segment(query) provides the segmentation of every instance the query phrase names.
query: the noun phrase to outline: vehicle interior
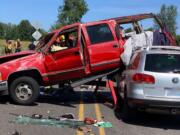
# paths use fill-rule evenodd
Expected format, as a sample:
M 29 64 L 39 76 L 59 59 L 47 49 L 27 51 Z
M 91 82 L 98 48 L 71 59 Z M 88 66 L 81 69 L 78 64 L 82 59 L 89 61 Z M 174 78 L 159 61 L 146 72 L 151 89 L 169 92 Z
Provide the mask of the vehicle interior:
M 150 44 L 153 45 L 176 45 L 176 43 L 174 43 L 172 35 L 170 34 L 161 21 L 158 17 L 153 14 L 139 14 L 141 15 L 128 16 L 124 17 L 114 18 L 115 19 L 117 23 L 117 27 L 116 29 L 119 27 L 120 36 L 119 36 L 121 40 L 124 40 L 123 44 L 124 43 L 125 45 L 125 41 L 130 38 L 134 39 L 139 37 L 140 36 L 142 37 L 136 40 L 136 41 L 140 40 L 139 44 L 143 42 L 139 39 L 143 39 L 144 42 L 148 42 L 151 40 L 152 40 Z M 117 34 L 117 30 L 116 31 Z M 141 44 L 140 46 L 142 46 Z
M 76 28 L 70 28 L 72 29 L 68 29 L 63 31 L 59 33 L 54 42 L 52 46 L 51 47 L 51 52 L 54 52 L 67 49 L 72 48 L 77 46 L 78 36 L 78 29 Z
M 147 19 L 146 19 L 135 21 L 124 23 L 120 23 L 118 24 L 121 40 L 125 40 L 126 42 L 130 37 L 132 41 L 133 39 L 134 45 L 134 46 L 141 47 L 147 44 L 150 45 L 167 45 L 171 43 L 168 40 L 161 27 L 156 21 L 154 18 L 149 18 Z M 159 39 L 160 39 L 158 43 L 158 41 L 155 41 Z

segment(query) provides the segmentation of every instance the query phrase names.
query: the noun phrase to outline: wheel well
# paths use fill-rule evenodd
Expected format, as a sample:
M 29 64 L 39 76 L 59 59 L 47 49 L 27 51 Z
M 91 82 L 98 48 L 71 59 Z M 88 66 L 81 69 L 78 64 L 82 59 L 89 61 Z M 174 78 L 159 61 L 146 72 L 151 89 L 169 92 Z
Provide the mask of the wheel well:
M 33 70 L 20 71 L 13 73 L 8 77 L 8 84 L 11 84 L 12 82 L 13 81 L 17 78 L 19 77 L 26 76 L 32 77 L 34 79 L 41 85 L 42 85 L 42 81 L 43 82 L 41 74 L 39 73 L 40 72 L 35 69 L 31 69 Z

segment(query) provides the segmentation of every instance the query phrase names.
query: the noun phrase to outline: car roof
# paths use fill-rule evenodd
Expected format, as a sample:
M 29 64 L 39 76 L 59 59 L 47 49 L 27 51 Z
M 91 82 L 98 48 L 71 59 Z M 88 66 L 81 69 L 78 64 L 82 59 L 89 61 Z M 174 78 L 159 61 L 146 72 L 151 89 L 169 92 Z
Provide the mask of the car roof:
M 151 46 L 153 47 L 148 47 L 142 48 L 136 51 L 137 53 L 140 52 L 144 53 L 145 54 L 154 54 L 152 53 L 156 54 L 154 53 L 159 54 L 180 54 L 180 47 L 176 46 Z
M 147 51 L 147 54 L 180 54 L 180 51 L 176 51 L 166 50 L 150 50 L 152 51 Z
M 115 21 L 117 22 L 115 23 L 121 24 L 128 23 L 136 21 L 138 21 L 149 18 L 156 18 L 157 20 L 157 16 L 155 14 L 151 13 L 143 13 L 145 14 L 140 14 L 125 16 L 112 18 L 101 20 L 91 22 L 81 23 L 80 22 L 69 25 L 64 26 L 64 27 L 68 27 L 66 28 L 76 25 L 84 25 L 95 24 L 100 22 Z M 58 29 L 53 31 L 54 32 L 59 32 L 59 31 L 61 28 Z M 161 25 L 162 25 L 160 20 L 158 18 L 158 20 L 160 24 Z

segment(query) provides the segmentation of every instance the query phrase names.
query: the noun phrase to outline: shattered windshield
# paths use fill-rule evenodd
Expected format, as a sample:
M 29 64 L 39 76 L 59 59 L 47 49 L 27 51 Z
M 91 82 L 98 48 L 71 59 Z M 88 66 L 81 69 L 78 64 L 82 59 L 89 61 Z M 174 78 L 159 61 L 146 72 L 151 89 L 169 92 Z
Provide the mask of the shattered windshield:
M 36 51 L 41 52 L 47 47 L 47 45 L 54 35 L 54 33 L 51 33 L 41 38 L 39 42 L 36 47 Z

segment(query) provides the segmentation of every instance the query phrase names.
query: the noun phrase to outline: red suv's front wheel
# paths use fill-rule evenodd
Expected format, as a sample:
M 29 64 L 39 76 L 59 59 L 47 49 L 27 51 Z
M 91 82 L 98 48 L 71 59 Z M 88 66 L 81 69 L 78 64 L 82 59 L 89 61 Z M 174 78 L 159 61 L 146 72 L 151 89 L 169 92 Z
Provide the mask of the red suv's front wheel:
M 10 85 L 9 93 L 11 97 L 15 103 L 23 105 L 27 105 L 31 104 L 36 100 L 39 95 L 39 85 L 36 80 L 30 77 L 29 77 L 23 76 L 25 77 L 20 77 L 14 80 Z

